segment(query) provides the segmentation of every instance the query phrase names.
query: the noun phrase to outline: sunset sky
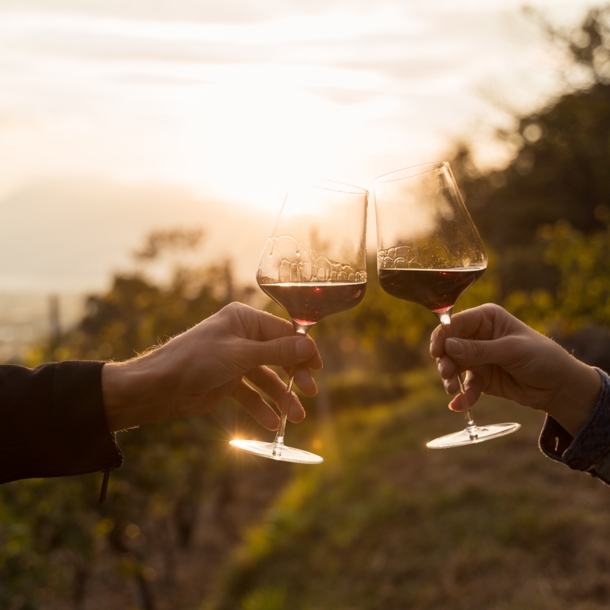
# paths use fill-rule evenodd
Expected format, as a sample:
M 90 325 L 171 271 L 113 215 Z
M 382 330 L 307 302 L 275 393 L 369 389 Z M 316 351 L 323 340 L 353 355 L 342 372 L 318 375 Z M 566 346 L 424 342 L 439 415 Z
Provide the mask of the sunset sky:
M 99 287 L 146 231 L 161 226 L 205 222 L 209 227 L 211 251 L 249 261 L 240 268 L 249 274 L 268 227 L 290 182 L 303 177 L 329 178 L 369 188 L 375 176 L 409 165 L 440 159 L 458 137 L 476 140 L 481 162 L 499 163 L 504 152 L 490 143 L 493 130 L 508 119 L 499 108 L 530 109 L 557 89 L 559 59 L 515 0 L 285 0 L 281 2 L 241 0 L 0 0 L 0 290 L 79 290 Z M 585 0 L 533 0 L 529 3 L 557 24 L 576 24 L 595 3 Z M 250 224 L 250 236 L 237 246 L 221 234 L 257 216 L 262 225 Z M 244 216 L 235 215 L 232 204 L 243 204 Z

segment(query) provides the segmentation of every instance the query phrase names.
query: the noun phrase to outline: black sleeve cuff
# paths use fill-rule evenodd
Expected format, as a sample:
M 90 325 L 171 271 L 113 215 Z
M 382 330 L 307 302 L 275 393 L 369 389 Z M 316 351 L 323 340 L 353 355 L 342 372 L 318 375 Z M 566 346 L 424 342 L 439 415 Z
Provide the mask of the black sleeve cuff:
M 21 367 L 8 365 L 0 367 L 0 394 L 2 419 L 7 426 L 0 435 L 0 483 L 26 478 L 74 475 L 98 471 L 109 471 L 122 465 L 123 456 L 116 443 L 115 436 L 109 432 L 104 409 L 101 382 L 103 362 L 71 361 L 43 365 L 32 370 Z

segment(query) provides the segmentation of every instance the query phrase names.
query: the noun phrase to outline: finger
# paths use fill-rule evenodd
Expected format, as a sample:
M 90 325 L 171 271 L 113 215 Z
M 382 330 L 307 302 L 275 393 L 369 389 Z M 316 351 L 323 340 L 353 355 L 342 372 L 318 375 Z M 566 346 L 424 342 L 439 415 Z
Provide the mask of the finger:
M 256 367 L 246 373 L 245 377 L 268 396 L 278 407 L 281 413 L 286 406 L 288 408 L 287 417 L 292 423 L 297 423 L 303 420 L 305 416 L 305 412 L 297 396 L 292 392 L 288 395 L 286 386 L 276 373 L 267 367 Z
M 284 373 L 289 376 L 295 372 L 295 370 L 303 369 L 308 370 L 311 376 L 311 369 L 318 370 L 323 369 L 323 363 L 320 357 L 319 361 L 316 359 L 313 363 L 315 366 L 312 366 L 312 363 L 307 362 L 299 365 L 288 366 L 284 366 L 280 367 L 286 372 Z
M 241 322 L 246 337 L 254 341 L 254 345 L 250 342 L 250 356 L 254 358 L 253 365 L 272 364 L 288 367 L 298 364 L 305 364 L 315 370 L 322 368 L 322 360 L 315 344 L 311 338 L 300 335 L 296 335 L 292 324 L 276 316 L 239 303 L 234 303 L 231 312 L 237 315 Z
M 482 393 L 483 387 L 483 381 L 481 377 L 469 370 L 466 374 L 464 382 L 465 394 L 459 392 L 460 388 L 457 376 L 455 377 L 458 394 L 449 402 L 449 408 L 454 411 L 460 412 L 472 407 L 479 399 Z
M 295 369 L 294 382 L 305 396 L 312 397 L 316 395 L 318 390 L 317 385 L 313 377 L 309 368 L 301 366 Z
M 494 334 L 494 330 L 496 326 L 500 326 L 504 323 L 514 324 L 517 320 L 501 307 L 494 304 L 489 303 L 454 314 L 451 318 L 451 324 L 446 327 L 446 335 L 451 337 L 470 338 L 491 339 Z
M 276 430 L 279 425 L 279 418 L 277 414 L 268 403 L 264 401 L 260 394 L 242 380 L 237 385 L 232 395 L 235 400 L 261 425 L 268 430 Z
M 452 315 L 451 323 L 447 328 L 447 336 L 478 339 L 490 339 L 497 338 L 522 331 L 528 328 L 525 324 L 516 318 L 499 305 L 489 303 Z
M 454 362 L 446 355 L 437 358 L 436 365 L 437 363 L 437 369 L 442 380 L 446 380 L 450 379 L 456 376 L 458 370 Z
M 460 392 L 460 387 L 458 374 L 465 375 L 465 382 L 466 387 L 472 386 L 478 388 L 479 395 L 484 388 L 484 384 L 481 375 L 476 371 L 466 370 L 458 368 L 456 364 L 447 356 L 437 359 L 437 369 L 442 379 L 445 390 L 448 394 L 454 394 Z M 478 399 L 478 394 L 474 399 Z
M 460 392 L 460 386 L 457 374 L 455 374 L 450 377 L 443 379 L 443 386 L 447 394 L 452 395 Z
M 244 376 L 252 383 L 266 394 L 273 399 L 286 392 L 286 385 L 279 376 L 272 370 L 265 366 L 257 366 L 248 371 Z
M 519 344 L 519 340 L 512 337 L 501 337 L 503 338 L 492 340 L 472 340 L 449 338 L 445 341 L 445 353 L 458 365 L 467 367 L 485 364 L 497 364 L 501 366 L 509 364 L 515 360 L 515 355 L 520 353 Z
M 322 361 L 315 342 L 309 337 L 293 335 L 265 341 L 250 341 L 246 343 L 247 354 L 253 366 L 262 365 L 276 365 L 286 367 L 303 364 L 316 370 L 322 368 Z
M 267 312 L 261 311 L 247 306 L 243 306 L 236 310 L 242 319 L 248 336 L 251 339 L 266 341 L 274 338 L 291 336 L 295 333 L 293 325 L 286 320 L 278 317 Z
M 434 330 L 431 335 L 430 342 L 430 355 L 434 358 L 438 358 L 444 354 L 444 345 L 446 337 L 446 334 L 443 327 L 439 324 Z

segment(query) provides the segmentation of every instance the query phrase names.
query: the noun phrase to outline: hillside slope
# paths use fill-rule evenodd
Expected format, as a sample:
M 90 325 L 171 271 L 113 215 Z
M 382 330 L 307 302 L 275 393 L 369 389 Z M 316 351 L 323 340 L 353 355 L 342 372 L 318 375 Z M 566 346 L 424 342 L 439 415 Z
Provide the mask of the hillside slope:
M 406 401 L 365 410 L 342 412 L 322 442 L 326 463 L 320 468 L 303 469 L 259 526 L 248 533 L 247 542 L 227 569 L 223 589 L 215 603 L 203 607 L 218 610 L 405 610 L 510 610 L 585 610 L 610 606 L 610 555 L 606 549 L 610 533 L 610 488 L 584 474 L 574 472 L 543 457 L 536 446 L 542 415 L 489 397 L 475 412 L 481 422 L 520 420 L 524 427 L 514 435 L 473 447 L 441 451 L 425 450 L 424 441 L 459 427 L 462 419 L 445 411 L 446 398 L 429 379 L 424 379 Z

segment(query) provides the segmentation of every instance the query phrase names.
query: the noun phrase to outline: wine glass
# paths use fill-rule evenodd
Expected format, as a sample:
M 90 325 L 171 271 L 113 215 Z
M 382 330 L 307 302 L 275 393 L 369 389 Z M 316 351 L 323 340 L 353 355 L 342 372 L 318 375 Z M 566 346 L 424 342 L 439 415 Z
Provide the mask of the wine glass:
M 366 219 L 368 192 L 360 187 L 324 180 L 294 188 L 287 194 L 272 233 L 264 248 L 258 266 L 257 281 L 261 289 L 288 312 L 296 334 L 305 335 L 321 318 L 352 308 L 363 300 L 366 289 Z M 232 440 L 231 445 L 260 456 L 283 461 L 311 464 L 321 463 L 324 459 L 312 453 L 284 445 L 284 438 L 287 416 L 287 408 L 293 385 L 294 369 L 290 369 L 285 404 L 280 407 L 282 417 L 273 443 L 250 440 Z
M 487 266 L 487 257 L 484 246 L 459 193 L 448 162 L 438 162 L 410 167 L 377 178 L 374 182 L 378 243 L 378 271 L 380 284 L 387 293 L 398 298 L 423 305 L 433 312 L 444 327 L 450 326 L 452 310 L 459 296 L 483 274 Z M 427 442 L 428 448 L 447 448 L 478 443 L 509 434 L 520 428 L 519 423 L 506 423 L 483 426 L 476 426 L 466 399 L 463 377 L 458 375 L 466 423 L 465 429 Z

